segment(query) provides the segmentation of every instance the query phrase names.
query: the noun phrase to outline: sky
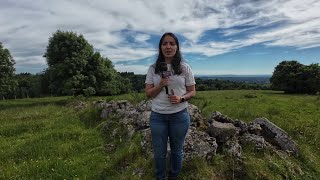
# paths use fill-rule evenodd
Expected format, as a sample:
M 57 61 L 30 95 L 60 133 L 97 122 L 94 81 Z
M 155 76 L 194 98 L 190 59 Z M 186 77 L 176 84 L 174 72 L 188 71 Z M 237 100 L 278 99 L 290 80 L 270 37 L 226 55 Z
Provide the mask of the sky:
M 159 1 L 143 0 L 70 0 L 0 0 L 0 41 L 5 48 L 9 50 L 15 61 L 16 73 L 29 72 L 34 74 L 43 71 L 47 66 L 46 60 L 43 56 L 48 44 L 48 40 L 57 30 L 70 31 L 80 34 L 93 46 L 95 50 L 111 60 L 116 70 L 120 72 L 133 72 L 137 74 L 146 74 L 148 67 L 155 62 L 158 52 L 158 43 L 163 33 L 172 32 L 177 35 L 184 60 L 190 65 L 195 75 L 225 75 L 229 74 L 238 75 L 271 75 L 278 64 L 285 60 L 296 60 L 303 64 L 320 63 L 320 0 L 222 0 L 218 1 L 208 0 L 163 0 Z

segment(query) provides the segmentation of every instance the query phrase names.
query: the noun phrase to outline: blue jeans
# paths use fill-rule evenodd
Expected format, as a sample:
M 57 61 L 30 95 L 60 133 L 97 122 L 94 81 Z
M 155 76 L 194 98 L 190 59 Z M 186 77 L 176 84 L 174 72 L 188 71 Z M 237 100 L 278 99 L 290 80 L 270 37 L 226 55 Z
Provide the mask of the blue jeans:
M 165 179 L 166 169 L 166 161 L 167 147 L 168 137 L 169 137 L 171 153 L 170 156 L 170 167 L 169 176 L 177 177 L 182 168 L 183 150 L 184 140 L 188 130 L 190 123 L 190 116 L 186 108 L 179 112 L 171 114 L 163 114 L 152 112 L 150 118 L 150 124 L 155 163 L 156 173 L 157 178 L 161 180 Z

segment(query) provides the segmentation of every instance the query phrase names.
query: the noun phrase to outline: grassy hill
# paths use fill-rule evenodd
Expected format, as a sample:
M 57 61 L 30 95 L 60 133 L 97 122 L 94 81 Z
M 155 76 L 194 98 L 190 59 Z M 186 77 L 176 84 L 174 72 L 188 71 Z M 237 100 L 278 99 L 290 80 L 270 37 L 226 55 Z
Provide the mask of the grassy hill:
M 80 110 L 73 107 L 72 103 L 80 99 L 69 97 L 59 97 L 0 101 L 0 179 L 119 179 L 152 179 L 153 175 L 152 157 L 146 157 L 140 146 L 140 135 L 136 134 L 129 140 L 124 134 L 121 139 L 112 139 L 102 133 L 101 128 L 106 122 L 115 127 L 117 118 L 106 120 L 99 119 L 99 110 L 91 107 L 91 102 L 95 100 L 114 100 L 127 99 L 135 104 L 146 97 L 142 94 L 133 94 L 105 97 L 95 97 L 81 100 L 90 106 Z M 239 119 L 249 122 L 258 117 L 265 117 L 286 131 L 298 144 L 301 149 L 301 156 L 294 157 L 282 152 L 256 151 L 250 146 L 243 148 L 243 158 L 239 160 L 224 154 L 218 154 L 210 161 L 196 158 L 184 163 L 181 178 L 186 179 L 315 179 L 320 177 L 320 130 L 320 97 L 305 95 L 286 95 L 281 92 L 269 91 L 210 91 L 206 92 L 199 92 L 191 102 L 199 107 L 206 118 L 214 111 L 218 111 L 234 119 Z M 116 144 L 116 147 L 110 147 L 109 144 Z

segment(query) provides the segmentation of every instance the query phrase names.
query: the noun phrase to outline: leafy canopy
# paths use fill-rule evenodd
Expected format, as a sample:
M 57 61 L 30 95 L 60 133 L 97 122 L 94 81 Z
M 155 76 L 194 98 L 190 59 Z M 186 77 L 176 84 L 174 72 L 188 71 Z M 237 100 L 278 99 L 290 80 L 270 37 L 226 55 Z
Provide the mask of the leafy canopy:
M 77 95 L 82 94 L 87 96 L 96 94 L 101 95 L 111 95 L 128 92 L 130 89 L 130 82 L 126 79 L 121 77 L 114 68 L 111 61 L 107 58 L 102 57 L 99 52 L 94 52 L 93 46 L 89 44 L 82 35 L 79 35 L 73 32 L 66 32 L 58 30 L 49 39 L 49 43 L 45 55 L 48 65 L 46 72 L 48 75 L 50 83 L 49 88 L 52 94 L 61 95 Z
M 272 89 L 285 91 L 287 93 L 305 93 L 314 94 L 320 91 L 320 68 L 319 64 L 304 65 L 296 61 L 283 61 L 278 65 L 276 66 L 273 74 L 270 80 L 272 84 Z
M 15 62 L 10 53 L 8 49 L 6 49 L 3 47 L 1 41 L 0 43 L 0 97 L 2 96 L 3 99 L 7 96 L 15 92 L 14 91 L 17 85 L 17 83 L 15 79 L 15 70 L 14 66 Z

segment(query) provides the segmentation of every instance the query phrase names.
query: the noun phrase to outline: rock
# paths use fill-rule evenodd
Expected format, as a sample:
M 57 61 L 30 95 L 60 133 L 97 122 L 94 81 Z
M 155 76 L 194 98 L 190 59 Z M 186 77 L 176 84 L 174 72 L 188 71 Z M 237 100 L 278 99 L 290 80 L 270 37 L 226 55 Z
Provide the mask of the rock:
M 72 102 L 66 105 L 67 107 L 71 107 L 77 110 L 81 110 L 84 109 L 88 106 L 85 102 L 79 101 L 75 101 L 73 102 Z
M 228 141 L 226 140 L 230 139 L 235 136 L 238 132 L 237 128 L 231 123 L 223 123 L 215 121 L 213 121 L 212 124 L 210 124 L 207 130 L 207 133 L 212 137 L 216 138 L 218 143 L 222 143 Z
M 119 129 L 117 128 L 115 128 L 112 132 L 110 137 L 113 138 L 115 138 L 118 133 Z
M 135 132 L 135 130 L 133 126 L 131 125 L 127 125 L 127 130 L 129 138 L 132 138 Z
M 144 100 L 142 101 L 138 104 L 136 109 L 137 109 L 138 112 L 149 111 L 151 111 L 152 100 L 147 100 L 149 101 Z
M 216 121 L 223 123 L 233 123 L 233 120 L 227 116 L 226 116 L 221 113 L 217 111 L 214 111 L 211 115 L 209 119 L 208 120 L 209 123 L 213 123 L 211 122 Z
M 240 136 L 241 135 L 247 132 L 248 130 L 248 125 L 243 121 L 239 120 L 235 120 L 233 123 L 235 127 L 237 127 L 239 131 Z
M 121 100 L 123 101 L 111 101 L 108 103 L 101 103 L 96 106 L 101 107 L 103 107 L 103 109 L 100 116 L 101 118 L 105 119 L 109 118 L 110 115 L 115 115 L 120 118 L 119 119 L 119 123 L 121 123 L 127 125 L 131 125 L 137 130 L 145 129 L 149 127 L 149 119 L 151 111 L 146 111 L 150 108 L 148 108 L 149 101 L 143 101 L 138 105 L 139 109 L 139 111 L 137 111 L 131 103 L 126 100 Z
M 246 134 L 242 134 L 244 135 L 240 137 L 240 142 L 242 145 L 249 144 L 253 144 L 256 149 L 259 150 L 264 149 L 270 146 L 265 140 L 262 136 L 259 136 L 254 134 L 244 133 Z
M 198 107 L 190 103 L 189 103 L 188 107 L 188 111 L 190 115 L 191 126 L 199 128 L 204 130 L 206 129 L 208 125 L 205 121 L 205 118 L 202 117 L 201 112 Z
M 208 159 L 215 155 L 219 144 L 223 151 L 235 157 L 240 157 L 242 150 L 241 144 L 253 143 L 256 149 L 262 149 L 276 146 L 283 150 L 297 154 L 299 151 L 297 146 L 284 131 L 266 119 L 262 118 L 255 119 L 253 123 L 247 124 L 240 120 L 233 120 L 217 111 L 213 112 L 208 123 L 205 120 L 201 115 L 200 110 L 195 106 L 189 103 L 188 107 L 188 111 L 190 114 L 191 122 L 191 126 L 186 137 L 184 149 L 186 159 L 189 159 L 195 156 L 199 156 Z M 108 136 L 116 138 L 125 138 L 130 140 L 136 132 L 140 132 L 142 136 L 141 146 L 145 150 L 147 154 L 153 152 L 152 149 L 151 132 L 149 122 L 151 111 L 151 100 L 147 101 L 142 101 L 135 107 L 129 102 L 124 100 L 122 101 L 110 101 L 109 103 L 99 102 L 94 106 L 102 109 L 101 117 L 103 118 L 118 117 L 118 119 L 113 118 L 102 126 L 102 131 Z M 113 149 L 113 145 L 108 145 L 108 149 Z M 170 149 L 168 145 L 168 153 Z
M 216 142 L 216 139 L 211 137 L 206 133 L 202 131 L 197 130 L 195 127 L 190 127 L 187 134 L 184 145 L 185 156 L 186 160 L 196 156 L 201 157 L 208 159 L 211 159 L 216 153 L 217 148 L 218 146 Z
M 224 143 L 222 148 L 224 152 L 232 156 L 237 157 L 241 157 L 242 149 L 242 148 L 239 143 L 238 139 L 234 137 L 235 138 L 233 138 L 229 140 L 225 143 Z
M 191 158 L 196 156 L 201 157 L 208 159 L 212 158 L 216 153 L 216 150 L 218 146 L 215 140 L 215 138 L 210 137 L 207 133 L 198 130 L 194 127 L 190 127 L 186 136 L 184 145 L 184 149 L 185 159 L 187 160 Z M 151 131 L 149 127 L 148 129 L 140 130 L 142 137 L 141 146 L 148 154 L 154 151 L 152 149 L 152 144 Z M 168 140 L 168 154 L 170 153 L 170 149 L 169 142 Z
M 252 134 L 258 135 L 258 136 L 262 135 L 262 129 L 260 125 L 259 124 L 251 123 L 250 123 L 248 127 L 248 132 Z
M 141 144 L 140 142 L 142 149 L 144 149 L 146 153 L 147 154 L 149 155 L 152 154 L 153 151 L 152 144 L 151 130 L 152 129 L 149 128 L 139 131 L 141 133 L 142 137 Z
M 145 112 L 140 112 L 138 117 L 134 120 L 134 125 L 135 125 L 137 130 L 145 129 L 150 127 L 149 121 L 150 117 L 151 111 L 143 111 Z
M 107 119 L 111 113 L 117 112 L 117 115 L 122 117 L 128 115 L 129 115 L 136 111 L 132 104 L 128 101 L 127 100 L 113 101 L 113 100 L 108 103 L 101 103 L 96 106 L 98 107 L 102 107 L 103 109 L 101 114 L 100 117 L 104 119 Z
M 252 122 L 260 125 L 262 129 L 262 134 L 265 140 L 274 145 L 282 149 L 283 150 L 293 154 L 298 155 L 299 153 L 299 149 L 296 143 L 290 138 L 286 132 L 279 127 L 274 124 L 267 119 L 265 118 L 257 118 Z

